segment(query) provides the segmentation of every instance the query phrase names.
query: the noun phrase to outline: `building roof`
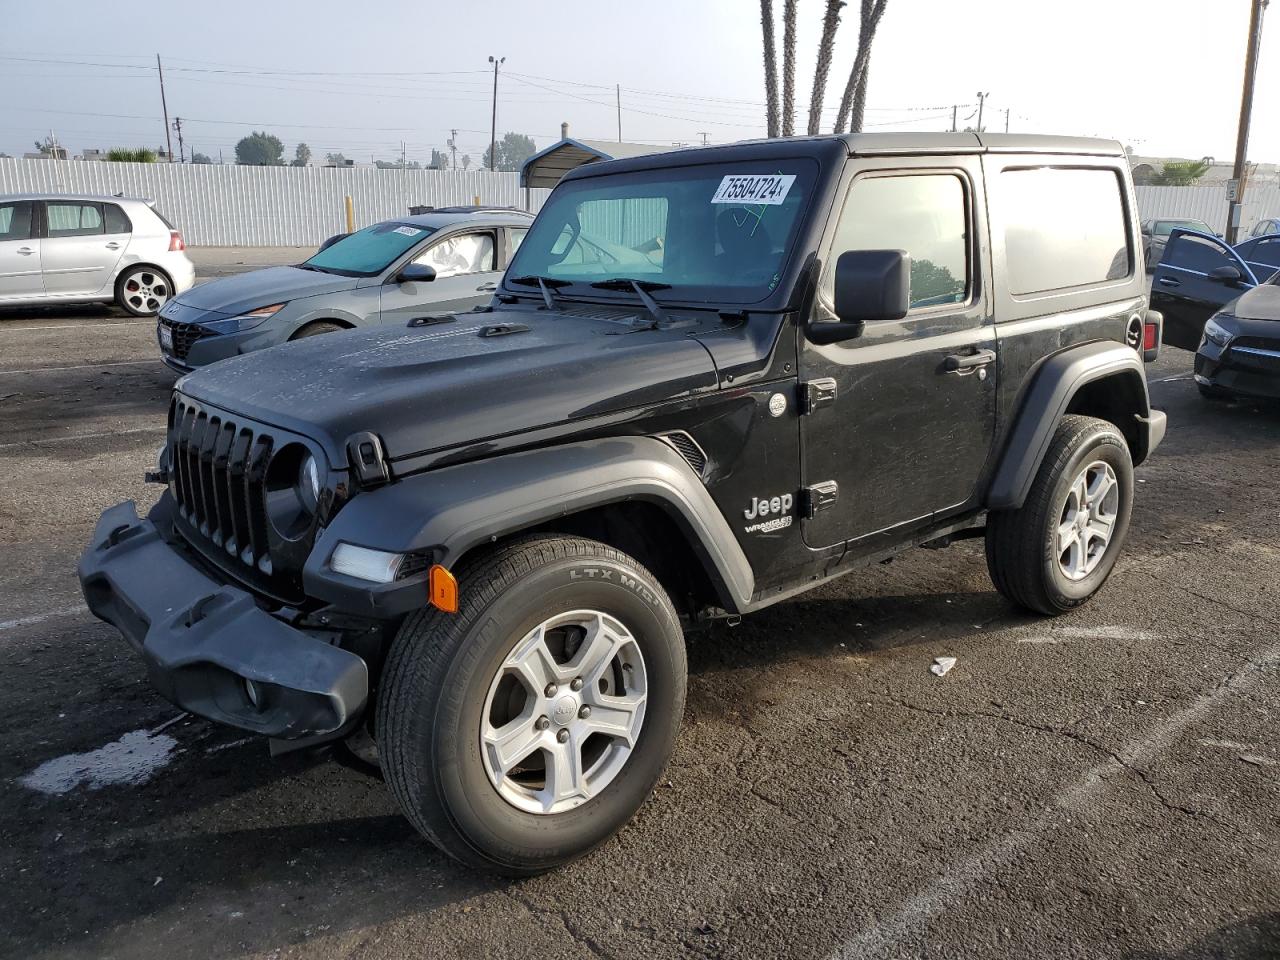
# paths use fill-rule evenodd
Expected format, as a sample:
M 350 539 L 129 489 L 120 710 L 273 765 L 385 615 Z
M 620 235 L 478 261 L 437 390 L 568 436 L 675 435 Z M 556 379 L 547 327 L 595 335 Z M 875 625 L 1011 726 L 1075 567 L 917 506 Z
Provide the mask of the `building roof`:
M 621 159 L 668 151 L 675 148 L 647 144 L 594 140 L 581 140 L 567 137 L 531 156 L 523 165 L 521 171 L 521 185 L 527 187 L 553 188 L 567 172 L 584 164 L 604 160 Z

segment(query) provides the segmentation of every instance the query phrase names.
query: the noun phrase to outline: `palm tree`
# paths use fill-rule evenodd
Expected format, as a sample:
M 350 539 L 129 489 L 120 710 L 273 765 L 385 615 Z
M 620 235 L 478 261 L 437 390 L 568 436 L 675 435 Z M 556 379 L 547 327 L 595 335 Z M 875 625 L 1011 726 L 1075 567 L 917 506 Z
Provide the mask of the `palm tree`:
M 877 27 L 886 7 L 887 0 L 861 0 L 861 18 L 858 45 L 853 66 L 840 105 L 834 129 L 836 133 L 843 133 L 847 122 L 850 133 L 862 131 L 871 49 Z
M 779 134 L 779 122 L 778 83 L 775 44 L 772 0 L 761 0 L 761 21 L 762 25 L 768 138 L 776 138 Z
M 794 135 L 795 69 L 796 15 L 797 0 L 784 0 L 783 17 L 784 22 L 783 55 L 782 115 L 781 135 L 785 137 Z
M 842 0 L 827 0 L 822 32 L 818 48 L 817 62 L 815 69 L 813 90 L 810 102 L 810 112 L 807 132 L 810 136 L 820 133 L 822 109 L 835 39 L 839 25 L 841 9 L 846 5 Z

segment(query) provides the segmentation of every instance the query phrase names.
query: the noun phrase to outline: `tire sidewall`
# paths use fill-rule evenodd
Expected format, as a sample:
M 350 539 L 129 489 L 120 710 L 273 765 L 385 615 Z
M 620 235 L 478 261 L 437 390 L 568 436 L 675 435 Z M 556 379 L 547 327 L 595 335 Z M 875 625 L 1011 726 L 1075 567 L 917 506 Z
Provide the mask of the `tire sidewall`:
M 138 311 L 128 304 L 124 295 L 124 286 L 129 277 L 135 273 L 142 272 L 149 272 L 157 274 L 164 278 L 170 292 L 166 303 L 174 298 L 173 283 L 167 272 L 159 268 L 142 265 L 130 267 L 120 274 L 116 284 L 116 303 L 131 316 L 148 318 L 158 316 L 159 311 Z
M 585 853 L 620 829 L 634 814 L 661 775 L 674 744 L 684 706 L 684 650 L 678 622 L 666 596 L 634 568 L 610 559 L 584 557 L 558 560 L 519 579 L 473 617 L 442 680 L 431 729 L 411 732 L 434 754 L 438 797 L 456 828 L 483 856 L 503 866 L 555 865 Z M 624 767 L 600 793 L 579 807 L 558 814 L 538 815 L 519 810 L 501 796 L 488 777 L 481 752 L 480 727 L 489 688 L 502 663 L 519 639 L 539 623 L 560 613 L 582 608 L 598 610 L 619 619 L 633 634 L 644 658 L 648 687 L 645 718 L 637 742 Z
M 1046 514 L 1042 519 L 1044 582 L 1054 604 L 1061 608 L 1076 606 L 1091 597 L 1106 580 L 1122 552 L 1132 511 L 1134 479 L 1132 461 L 1125 440 L 1112 425 L 1099 424 L 1079 438 L 1070 457 L 1054 481 Z M 1119 507 L 1115 524 L 1104 555 L 1096 568 L 1081 580 L 1071 580 L 1060 570 L 1056 548 L 1056 537 L 1061 515 L 1070 487 L 1086 466 L 1096 460 L 1108 463 L 1115 472 L 1119 486 Z

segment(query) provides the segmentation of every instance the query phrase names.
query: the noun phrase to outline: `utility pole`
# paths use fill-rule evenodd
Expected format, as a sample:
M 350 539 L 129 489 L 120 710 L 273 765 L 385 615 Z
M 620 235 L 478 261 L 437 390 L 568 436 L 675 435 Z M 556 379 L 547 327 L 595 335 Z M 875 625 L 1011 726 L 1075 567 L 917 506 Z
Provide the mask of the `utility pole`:
M 710 135 L 706 132 L 698 132 L 698 134 L 702 139 L 702 146 L 708 146 L 708 137 Z
M 402 139 L 401 146 L 401 168 L 404 169 L 406 168 L 406 143 Z
M 175 117 L 173 128 L 177 135 L 179 144 L 179 162 L 185 162 L 184 142 L 182 132 L 182 121 L 180 117 Z
M 172 151 L 170 136 L 170 126 L 167 111 L 167 106 L 160 55 L 157 53 L 156 57 L 162 103 L 162 107 L 166 137 L 166 148 L 168 155 L 169 162 L 173 162 Z
M 952 112 L 952 117 L 951 132 L 957 132 L 957 123 L 958 105 L 953 105 Z
M 615 90 L 616 96 L 617 121 L 618 137 L 618 142 L 622 144 L 622 121 L 620 97 L 620 84 L 616 84 Z
M 977 120 L 977 132 L 983 132 L 983 116 L 985 100 L 990 94 L 989 92 L 979 92 L 976 94 L 979 99 L 979 104 Z
M 451 136 L 448 142 L 448 146 L 451 154 L 451 168 L 456 170 L 457 166 L 457 156 L 456 139 L 458 131 L 455 129 L 451 129 Z
M 1234 197 L 1229 201 L 1228 220 L 1225 237 L 1227 244 L 1235 244 L 1240 225 L 1243 203 L 1245 167 L 1251 120 L 1257 61 L 1260 47 L 1263 15 L 1270 0 L 1252 0 L 1236 149 L 1233 171 Z
M 1004 131 L 1006 134 L 1009 133 L 1010 114 L 1010 108 L 1006 108 L 1004 111 L 1005 115 L 1005 127 Z
M 496 171 L 496 102 L 499 66 L 505 62 L 505 57 L 496 59 L 489 55 L 489 61 L 494 67 L 494 75 L 492 109 L 491 126 L 491 149 L 490 166 L 491 172 Z

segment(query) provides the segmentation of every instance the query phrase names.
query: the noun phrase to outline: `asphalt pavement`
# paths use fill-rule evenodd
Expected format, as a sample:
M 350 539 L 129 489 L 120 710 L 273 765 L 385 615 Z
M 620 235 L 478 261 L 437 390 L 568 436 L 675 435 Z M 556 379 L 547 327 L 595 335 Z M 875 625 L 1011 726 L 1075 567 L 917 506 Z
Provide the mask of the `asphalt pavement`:
M 0 314 L 0 716 L 0 870 L 7 902 L 0 921 L 0 957 L 616 958 L 671 957 L 1259 958 L 1280 956 L 1280 729 L 1274 704 L 1280 688 L 1280 508 L 1280 412 L 1274 407 L 1203 402 L 1189 377 L 1190 354 L 1170 349 L 1149 371 L 1153 401 L 1169 413 L 1169 436 L 1139 477 L 1128 547 L 1105 590 L 1083 610 L 1052 621 L 1015 612 L 990 587 L 979 541 L 906 554 L 691 642 L 688 708 L 673 763 L 632 824 L 592 856 L 554 874 L 515 883 L 462 871 L 411 830 L 380 780 L 321 755 L 268 758 L 264 743 L 178 712 L 150 689 L 136 655 L 83 608 L 73 569 L 100 510 L 128 497 L 148 506 L 157 493 L 141 481 L 161 445 L 171 373 L 158 362 L 153 323 L 84 308 Z M 234 251 L 209 260 L 207 271 L 243 269 L 262 257 Z M 959 658 L 945 678 L 928 671 L 936 656 Z

